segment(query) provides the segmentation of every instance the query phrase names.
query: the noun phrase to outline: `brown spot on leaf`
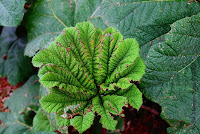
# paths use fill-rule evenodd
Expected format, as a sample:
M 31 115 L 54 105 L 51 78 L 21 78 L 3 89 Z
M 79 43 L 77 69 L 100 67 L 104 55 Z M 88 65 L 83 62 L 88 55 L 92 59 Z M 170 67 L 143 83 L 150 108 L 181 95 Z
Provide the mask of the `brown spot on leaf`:
M 7 55 L 6 54 L 3 58 L 3 60 L 6 60 L 7 59 Z
M 62 33 L 65 37 L 65 31 L 64 31 Z

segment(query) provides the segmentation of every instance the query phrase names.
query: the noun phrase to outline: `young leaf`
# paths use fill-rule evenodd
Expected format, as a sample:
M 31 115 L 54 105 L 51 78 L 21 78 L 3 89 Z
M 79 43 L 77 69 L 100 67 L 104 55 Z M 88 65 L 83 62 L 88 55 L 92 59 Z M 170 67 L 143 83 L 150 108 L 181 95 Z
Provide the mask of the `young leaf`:
M 70 120 L 71 125 L 72 125 L 77 129 L 79 133 L 83 133 L 85 131 L 89 128 L 90 128 L 90 127 L 93 123 L 94 117 L 95 117 L 94 113 L 90 112 L 85 115 L 83 116 L 77 116 Z
M 42 107 L 45 111 L 50 112 L 48 113 L 54 112 L 54 113 L 62 111 L 66 106 L 75 105 L 79 104 L 81 108 L 81 105 L 86 105 L 89 100 L 89 96 L 88 98 L 81 94 L 77 95 L 75 94 L 71 94 L 65 91 L 59 90 L 61 89 L 53 88 L 50 94 L 43 97 L 40 101 Z
M 139 81 L 144 73 L 145 66 L 139 54 L 139 45 L 136 40 L 131 38 L 123 40 L 123 36 L 115 28 L 111 27 L 103 31 L 97 28 L 95 28 L 93 24 L 88 22 L 77 23 L 76 27 L 71 27 L 65 28 L 55 41 L 46 49 L 35 55 L 32 60 L 33 65 L 40 68 L 38 75 L 41 83 L 44 87 L 51 88 L 51 92 L 40 100 L 41 105 L 44 110 L 50 113 L 54 113 L 66 115 L 63 120 L 68 119 L 77 130 L 82 133 L 91 126 L 93 119 L 92 113 L 97 112 L 101 117 L 100 121 L 105 129 L 115 130 L 117 121 L 113 119 L 111 114 L 120 115 L 122 111 L 122 107 L 125 106 L 129 102 L 133 106 L 139 109 L 142 103 L 142 97 L 140 91 L 130 82 Z M 88 125 L 85 120 L 89 119 L 90 123 Z M 84 121 L 77 122 L 82 119 Z
M 127 98 L 125 97 L 114 95 L 109 95 L 102 97 L 103 105 L 105 108 L 113 114 L 118 115 L 122 112 L 122 107 L 126 105 L 124 104 L 127 104 Z
M 51 132 L 55 130 L 51 124 L 50 123 L 48 119 L 44 114 L 43 116 L 43 113 L 41 109 L 40 108 L 37 112 L 36 116 L 34 117 L 33 124 L 33 128 L 37 131 L 42 131 Z
M 126 97 L 128 100 L 128 102 L 130 105 L 138 110 L 139 110 L 143 102 L 142 101 L 142 94 L 138 88 L 134 85 L 130 86 L 128 89 L 124 90 L 120 90 L 116 93 L 117 95 Z
M 93 97 L 92 103 L 93 101 L 93 109 L 94 113 L 95 111 L 100 115 L 101 115 L 100 123 L 102 123 L 103 127 L 110 130 L 115 130 L 116 124 L 117 126 L 117 121 L 113 119 L 113 118 L 109 112 L 104 106 L 102 103 L 102 101 L 97 95 L 94 99 Z

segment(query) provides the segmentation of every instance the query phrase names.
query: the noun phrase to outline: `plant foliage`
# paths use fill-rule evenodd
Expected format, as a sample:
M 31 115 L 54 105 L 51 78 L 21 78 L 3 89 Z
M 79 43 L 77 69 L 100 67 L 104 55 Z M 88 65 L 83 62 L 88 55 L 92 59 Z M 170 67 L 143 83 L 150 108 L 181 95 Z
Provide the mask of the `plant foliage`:
M 68 126 L 72 125 L 81 133 L 88 129 L 95 119 L 95 132 L 91 131 L 97 134 L 97 126 L 102 126 L 97 123 L 99 117 L 103 127 L 111 130 L 115 129 L 117 122 L 116 115 L 121 115 L 122 107 L 128 104 L 139 110 L 142 102 L 140 89 L 143 92 L 145 97 L 160 104 L 162 108 L 162 117 L 172 126 L 166 130 L 170 133 L 200 133 L 199 102 L 199 55 L 200 57 L 199 46 L 200 42 L 199 37 L 199 19 L 200 5 L 199 0 L 117 0 L 23 0 L 0 0 L 0 77 L 8 77 L 8 82 L 14 85 L 21 81 L 25 81 L 29 78 L 23 87 L 18 89 L 5 103 L 12 112 L 0 113 L 0 118 L 3 123 L 0 127 L 0 133 L 15 133 L 19 134 L 24 133 L 40 134 L 53 133 L 55 129 L 62 133 L 67 133 Z M 45 87 L 41 86 L 39 96 L 42 107 L 37 111 L 38 86 L 37 77 L 30 77 L 33 73 L 37 73 L 37 69 L 33 70 L 30 58 L 23 55 L 32 57 L 36 54 L 33 60 L 34 65 L 40 68 L 39 75 L 40 81 Z M 132 83 L 135 81 L 140 81 L 139 89 Z M 141 77 L 144 72 L 144 62 L 146 67 L 145 74 L 141 80 Z M 33 102 L 37 108 L 31 107 Z M 32 123 L 32 119 L 35 113 L 37 113 Z M 90 21 L 85 23 L 78 23 L 84 21 Z M 64 29 L 63 33 L 60 36 L 60 32 Z M 140 55 L 145 62 L 141 60 Z M 99 29 L 107 29 L 103 31 Z
M 0 114 L 0 119 L 2 122 L 2 124 L 0 128 L 0 133 L 5 134 L 10 134 L 15 133 L 19 134 L 24 133 L 30 133 L 32 129 L 32 120 L 39 106 L 39 101 L 40 100 L 36 99 L 39 93 L 39 87 L 40 85 L 38 81 L 38 77 L 35 75 L 33 75 L 25 84 L 12 94 L 12 95 L 7 101 L 6 99 L 5 105 L 7 105 L 11 112 L 4 112 Z
M 57 38 L 48 48 L 36 54 L 33 58 L 33 65 L 40 68 L 38 75 L 40 79 L 40 83 L 47 88 L 52 88 L 51 93 L 43 97 L 40 101 L 42 108 L 49 113 L 59 113 L 66 114 L 66 118 L 70 120 L 70 124 L 74 126 L 81 133 L 88 129 L 92 125 L 95 112 L 102 116 L 100 120 L 104 127 L 111 130 L 115 130 L 117 121 L 113 119 L 112 115 L 119 115 L 122 111 L 122 107 L 129 103 L 135 108 L 139 109 L 142 103 L 142 94 L 132 82 L 135 81 L 139 81 L 144 73 L 145 66 L 139 54 L 139 45 L 136 40 L 132 38 L 124 39 L 120 32 L 112 27 L 110 27 L 103 31 L 101 29 L 95 28 L 93 24 L 89 22 L 84 22 L 76 24 L 76 27 L 69 27 L 64 29 L 62 33 Z
M 2 33 L 0 37 L 0 76 L 3 77 L 7 77 L 10 84 L 15 85 L 19 82 L 23 81 L 29 78 L 33 73 L 33 69 L 30 58 L 26 56 L 24 56 L 24 50 L 26 46 L 27 40 L 26 36 L 26 32 L 24 31 L 22 26 L 18 26 L 20 27 L 14 27 L 10 28 L 6 27 L 3 28 Z
M 22 20 L 23 16 L 23 10 L 25 2 L 25 0 L 0 0 L 0 14 L 1 12 L 0 19 L 0 26 L 6 26 L 10 27 L 11 26 L 15 26 L 19 25 Z
M 182 132 L 186 131 L 188 132 L 199 133 L 200 124 L 198 115 L 199 115 L 199 86 L 199 67 L 200 45 L 199 47 L 200 39 L 199 35 L 200 31 L 200 22 L 199 24 L 200 13 L 191 17 L 188 17 L 178 21 L 171 25 L 172 29 L 165 37 L 166 41 L 159 44 L 155 44 L 150 50 L 147 55 L 146 64 L 146 73 L 142 80 L 142 85 L 145 90 L 144 92 L 146 96 L 148 96 L 153 100 L 159 103 L 162 107 L 163 111 L 162 113 L 164 117 L 169 120 L 178 120 L 185 121 L 187 127 L 175 128 L 174 131 L 178 132 L 178 131 Z

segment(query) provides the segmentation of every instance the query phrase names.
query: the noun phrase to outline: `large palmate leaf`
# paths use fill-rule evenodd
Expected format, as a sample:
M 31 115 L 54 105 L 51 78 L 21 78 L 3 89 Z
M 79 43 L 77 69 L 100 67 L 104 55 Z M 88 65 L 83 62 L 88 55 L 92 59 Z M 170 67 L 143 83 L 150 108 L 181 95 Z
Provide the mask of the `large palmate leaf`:
M 38 81 L 38 77 L 34 75 L 21 87 L 16 90 L 10 97 L 7 101 L 6 99 L 5 105 L 7 105 L 11 112 L 8 112 L 0 113 L 0 119 L 3 123 L 0 128 L 0 133 L 9 134 L 14 133 L 19 134 L 26 133 L 30 133 L 30 132 L 32 128 L 32 120 L 35 114 L 35 112 L 34 111 L 38 109 L 39 103 L 38 97 L 39 91 L 39 87 L 40 85 Z
M 188 4 L 188 0 L 148 0 L 150 1 L 142 0 L 104 0 L 99 10 L 95 13 L 91 19 L 97 17 L 102 17 L 104 23 L 108 26 L 112 26 L 119 30 L 125 38 L 136 38 L 140 45 L 140 47 L 151 47 L 151 42 L 170 31 L 170 25 L 176 21 L 187 16 L 191 16 L 198 13 L 200 10 L 200 4 L 195 2 Z M 145 55 L 145 51 L 141 51 L 141 56 Z
M 33 73 L 33 69 L 31 63 L 31 59 L 28 57 L 24 56 L 24 51 L 27 41 L 27 40 L 22 29 L 23 27 L 19 26 L 21 27 L 15 28 L 10 28 L 4 27 L 1 35 L 0 36 L 0 76 L 4 77 L 8 77 L 8 80 L 10 84 L 15 85 L 19 82 L 28 79 Z
M 173 120 L 183 120 L 190 125 L 179 130 L 173 129 L 176 131 L 182 131 L 182 132 L 190 130 L 194 132 L 199 133 L 200 126 L 199 117 L 199 88 L 199 67 L 200 45 L 199 47 L 200 39 L 199 35 L 200 31 L 200 25 L 199 20 L 200 14 L 196 15 L 180 20 L 171 25 L 172 30 L 165 36 L 166 42 L 161 43 L 157 44 L 152 47 L 147 55 L 146 63 L 147 67 L 146 70 L 146 74 L 142 80 L 142 86 L 145 90 L 144 92 L 146 96 L 155 101 L 159 103 L 162 107 L 163 111 L 162 113 L 165 118 Z
M 38 1 L 33 5 L 31 7 L 28 11 L 25 16 L 25 19 L 26 25 L 28 29 L 28 38 L 29 42 L 27 46 L 25 51 L 25 55 L 32 56 L 34 56 L 37 51 L 47 47 L 61 32 L 66 26 L 74 26 L 79 22 L 85 21 L 87 20 L 94 14 L 101 4 L 101 0 L 89 0 L 91 1 L 85 0 L 42 0 Z M 104 24 L 102 23 L 97 25 L 100 26 Z M 101 18 L 97 20 L 102 22 Z
M 130 82 L 139 81 L 144 73 L 145 66 L 139 54 L 139 45 L 135 39 L 131 38 L 124 40 L 120 32 L 112 27 L 110 27 L 103 31 L 101 29 L 95 28 L 93 24 L 89 22 L 82 22 L 84 23 L 79 23 L 74 27 L 65 28 L 61 34 L 51 44 L 48 48 L 40 52 L 33 57 L 33 65 L 40 68 L 38 75 L 40 78 L 40 82 L 44 87 L 51 88 L 51 92 L 40 100 L 41 105 L 44 110 L 50 113 L 59 113 L 59 115 L 65 115 L 62 120 L 68 119 L 77 130 L 81 133 L 90 127 L 94 118 L 92 113 L 97 112 L 101 117 L 100 121 L 104 127 L 111 130 L 115 129 L 117 122 L 113 119 L 111 113 L 118 116 L 122 111 L 122 107 L 129 102 L 131 106 L 136 107 L 138 110 L 142 103 L 142 93 Z M 87 121 L 83 120 L 89 120 L 89 125 L 86 125 Z M 117 93 L 117 95 L 113 94 Z
M 12 27 L 10 26 L 15 26 L 19 25 L 22 20 L 23 16 L 23 12 L 22 12 L 24 8 L 25 0 L 0 0 L 0 26 L 7 26 Z

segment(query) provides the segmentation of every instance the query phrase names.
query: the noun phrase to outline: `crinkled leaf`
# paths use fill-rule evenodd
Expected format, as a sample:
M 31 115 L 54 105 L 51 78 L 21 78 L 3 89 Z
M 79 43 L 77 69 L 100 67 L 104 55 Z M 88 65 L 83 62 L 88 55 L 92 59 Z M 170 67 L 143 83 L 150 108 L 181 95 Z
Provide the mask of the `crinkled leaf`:
M 133 84 L 133 85 L 128 88 L 129 89 L 124 90 L 120 90 L 116 93 L 117 95 L 126 97 L 128 99 L 128 103 L 132 106 L 138 110 L 139 110 L 143 102 L 142 101 L 142 94 L 138 88 Z
M 4 27 L 2 33 L 0 37 L 0 75 L 4 77 L 8 77 L 8 81 L 13 85 L 16 85 L 18 82 L 26 80 L 27 78 L 33 74 L 33 69 L 31 63 L 31 59 L 28 57 L 24 56 L 24 51 L 27 41 L 26 37 L 19 35 L 16 34 L 16 28 L 10 28 Z M 22 32 L 20 27 L 18 27 L 17 30 L 19 33 Z
M 104 25 L 108 26 L 112 26 L 119 30 L 125 38 L 130 38 L 134 37 L 139 42 L 141 50 L 142 50 L 141 55 L 144 60 L 146 57 L 146 53 L 144 52 L 144 48 L 148 53 L 148 50 L 151 46 L 151 42 L 160 37 L 161 37 L 171 30 L 169 25 L 180 19 L 197 14 L 200 10 L 200 4 L 196 2 L 192 2 L 188 5 L 188 0 L 152 0 L 148 1 L 140 0 L 114 0 L 110 1 L 108 0 L 104 0 L 101 5 L 99 10 L 89 19 L 92 20 L 97 18 L 95 17 L 102 17 Z
M 70 120 L 69 120 L 65 117 L 66 115 L 67 114 L 61 115 L 58 114 L 56 117 L 56 124 L 60 127 L 70 126 Z
M 115 130 L 117 123 L 117 121 L 113 119 L 113 118 L 109 112 L 104 106 L 102 103 L 101 99 L 97 96 L 98 97 L 93 98 L 92 102 L 93 106 L 93 111 L 95 111 L 100 115 L 101 115 L 100 123 L 102 123 L 102 126 L 107 129 L 111 130 Z
M 102 16 L 103 20 L 106 25 L 115 27 L 116 28 L 122 33 L 125 38 L 130 37 L 135 37 L 141 46 L 166 33 L 170 30 L 170 24 L 171 24 L 177 20 L 178 20 L 187 16 L 191 16 L 198 13 L 200 10 L 200 5 L 197 3 L 193 2 L 189 4 L 188 5 L 188 0 L 176 1 L 167 0 L 165 1 L 152 0 L 148 1 L 140 0 L 134 1 L 136 0 L 114 0 L 111 2 L 107 0 L 105 0 L 99 10 L 101 10 L 95 14 L 94 17 L 98 16 Z
M 161 44 L 157 44 L 152 47 L 147 55 L 148 59 L 146 61 L 147 68 L 146 69 L 146 74 L 143 78 L 142 85 L 145 89 L 145 95 L 149 97 L 153 100 L 159 103 L 162 107 L 162 113 L 165 118 L 170 119 L 183 120 L 191 125 L 194 131 L 199 130 L 200 126 L 199 125 L 199 100 L 198 102 L 199 90 L 198 86 L 199 84 L 199 64 L 200 48 L 199 44 L 200 40 L 199 35 L 200 31 L 200 25 L 199 21 L 200 13 L 191 17 L 186 18 L 176 22 L 172 25 L 172 29 L 165 37 L 166 41 Z M 188 131 L 185 127 L 182 130 Z
M 94 117 L 95 117 L 94 113 L 90 112 L 85 115 L 83 116 L 77 116 L 70 120 L 71 125 L 75 127 L 78 131 L 79 133 L 83 133 L 85 131 L 89 128 L 90 128 L 90 127 L 93 123 Z
M 112 113 L 112 114 L 119 115 L 122 111 L 122 107 L 126 105 L 124 104 L 127 104 L 127 100 L 126 97 L 119 96 L 115 95 L 108 95 L 103 97 L 102 96 L 103 105 L 105 108 L 106 109 Z
M 103 31 L 97 28 L 95 28 L 93 24 L 89 22 L 77 23 L 76 27 L 66 27 L 63 31 L 48 48 L 39 52 L 34 56 L 32 61 L 33 65 L 40 68 L 38 75 L 40 77 L 40 81 L 43 86 L 48 88 L 52 88 L 51 92 L 40 100 L 41 105 L 44 110 L 48 112 L 66 114 L 65 118 L 69 119 L 74 118 L 84 118 L 84 115 L 90 112 L 96 112 L 103 117 L 100 120 L 104 127 L 111 130 L 115 129 L 117 122 L 112 118 L 110 113 L 117 115 L 121 114 L 123 105 L 124 106 L 129 102 L 136 107 L 140 107 L 142 100 L 141 94 L 130 91 L 128 94 L 122 93 L 118 96 L 112 94 L 121 90 L 125 90 L 129 91 L 129 87 L 132 87 L 134 81 L 139 81 L 144 73 L 145 66 L 139 54 L 139 45 L 136 40 L 131 38 L 123 40 L 123 36 L 115 28 L 111 27 L 108 28 Z M 129 100 L 128 98 L 132 95 L 136 95 Z M 83 129 L 76 128 L 80 131 L 83 132 Z M 83 117 L 76 117 L 77 114 Z
M 15 26 L 19 25 L 22 20 L 23 16 L 23 13 L 24 5 L 26 1 L 24 0 L 0 0 L 0 26 L 9 26 L 7 27 Z
M 47 117 L 47 116 L 44 115 L 41 109 L 40 108 L 37 112 L 36 116 L 34 117 L 33 124 L 33 129 L 37 130 L 35 131 L 40 131 L 53 132 L 55 130 L 51 124 L 50 123 Z
M 26 14 L 25 19 L 26 25 L 28 29 L 28 38 L 29 42 L 27 46 L 25 51 L 25 55 L 32 56 L 34 56 L 37 51 L 46 48 L 61 32 L 66 26 L 75 26 L 75 24 L 79 22 L 86 21 L 98 10 L 102 0 L 78 0 L 80 1 L 74 0 L 40 0 L 33 4 Z
M 43 109 L 48 112 L 51 113 L 49 112 L 54 112 L 54 113 L 64 110 L 64 109 L 66 106 L 75 105 L 79 104 L 84 106 L 85 105 L 87 104 L 89 97 L 88 98 L 83 95 L 81 95 L 71 94 L 65 91 L 60 90 L 56 88 L 53 88 L 50 94 L 43 97 L 40 101 L 40 103 Z

